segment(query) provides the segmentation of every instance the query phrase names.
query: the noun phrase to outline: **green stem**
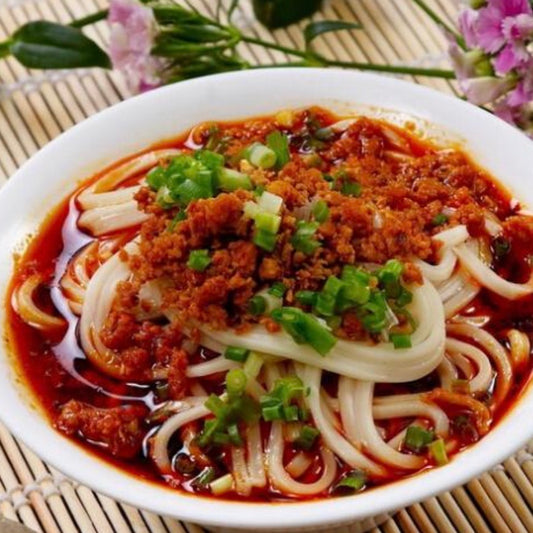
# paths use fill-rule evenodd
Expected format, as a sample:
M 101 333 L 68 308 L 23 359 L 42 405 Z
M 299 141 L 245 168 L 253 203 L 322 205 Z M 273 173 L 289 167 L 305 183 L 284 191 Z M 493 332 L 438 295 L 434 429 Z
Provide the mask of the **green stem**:
M 80 19 L 77 19 L 68 24 L 72 27 L 77 28 L 81 28 L 88 25 L 95 23 L 106 18 L 108 14 L 108 9 L 102 10 L 89 15 Z
M 11 38 L 7 40 L 2 42 L 0 42 L 0 58 L 8 57 L 11 53 L 10 49 L 12 42 Z
M 362 70 L 400 74 L 407 74 L 417 76 L 422 76 L 449 79 L 455 79 L 455 74 L 452 70 L 430 69 L 417 67 L 373 64 L 369 63 L 349 62 L 330 60 L 319 56 L 314 58 L 326 66 L 335 66 L 345 68 L 352 68 Z
M 434 11 L 426 4 L 424 0 L 411 0 L 421 9 L 438 25 L 455 38 L 457 43 L 460 47 L 464 49 L 466 48 L 465 43 L 463 38 L 455 29 L 450 26 Z
M 299 50 L 287 47 L 270 42 L 266 41 L 256 38 L 242 35 L 241 40 L 248 43 L 255 44 L 270 49 L 286 53 L 287 54 L 297 56 L 302 58 L 307 59 L 308 55 L 306 52 Z
M 401 66 L 379 65 L 369 63 L 347 62 L 331 60 L 318 55 L 280 45 L 252 37 L 242 36 L 242 41 L 252 44 L 254 44 L 302 58 L 304 62 L 279 64 L 279 66 L 334 66 L 364 70 L 402 74 L 406 74 L 451 79 L 455 79 L 455 73 L 450 70 L 430 69 L 415 67 Z

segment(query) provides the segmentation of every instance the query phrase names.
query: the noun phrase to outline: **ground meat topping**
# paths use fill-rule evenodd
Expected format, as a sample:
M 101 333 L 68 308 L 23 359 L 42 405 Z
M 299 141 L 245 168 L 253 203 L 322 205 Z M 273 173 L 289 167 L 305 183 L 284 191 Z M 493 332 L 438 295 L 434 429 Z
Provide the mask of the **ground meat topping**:
M 98 408 L 76 400 L 70 400 L 62 407 L 59 415 L 56 420 L 56 427 L 68 435 L 79 433 L 86 439 L 107 450 L 111 455 L 122 458 L 133 458 L 140 452 L 145 432 L 142 425 L 147 413 L 147 409 L 139 405 L 132 405 L 110 408 Z
M 254 120 L 240 125 L 217 125 L 218 136 L 223 140 L 218 149 L 225 157 L 226 165 L 249 175 L 255 191 L 239 189 L 190 202 L 183 220 L 175 222 L 177 210 L 160 208 L 153 192 L 144 186 L 136 195 L 139 207 L 152 216 L 141 226 L 140 253 L 127 259 L 134 273 L 133 290 L 137 290 L 147 281 L 163 278 L 170 283 L 164 294 L 164 304 L 177 321 L 205 323 L 216 329 L 233 327 L 241 331 L 261 319 L 248 314 L 248 301 L 253 295 L 277 282 L 283 282 L 288 289 L 286 300 L 295 306 L 294 294 L 299 290 L 320 290 L 328 276 L 338 276 L 345 264 L 379 265 L 394 257 L 406 263 L 404 278 L 405 283 L 423 283 L 422 275 L 412 260 L 418 258 L 431 262 L 437 261 L 439 243 L 431 238 L 438 232 L 457 224 L 465 224 L 472 236 L 486 235 L 485 218 L 487 209 L 506 216 L 509 210 L 493 192 L 495 186 L 460 150 L 443 150 L 419 142 L 401 130 L 368 118 L 355 119 L 346 129 L 317 138 L 317 128 L 327 128 L 335 119 L 322 110 L 314 108 L 296 114 L 283 132 L 289 137 L 291 160 L 280 169 L 259 169 L 242 158 L 242 150 L 254 142 L 266 142 L 266 136 L 280 125 L 273 119 Z M 258 187 L 283 199 L 280 227 L 274 249 L 270 253 L 254 244 L 254 222 L 245 213 L 245 203 L 256 201 L 261 194 Z M 313 205 L 320 199 L 328 205 L 329 215 L 316 229 L 317 249 L 310 255 L 296 249 L 292 240 L 300 221 L 309 221 Z M 186 267 L 190 251 L 206 249 L 212 261 L 203 272 Z M 358 327 L 353 317 L 344 317 L 344 333 L 351 338 L 359 338 Z M 198 133 L 199 143 L 207 142 L 207 129 Z M 127 319 L 116 325 L 128 332 Z M 125 285 L 123 299 L 129 298 Z

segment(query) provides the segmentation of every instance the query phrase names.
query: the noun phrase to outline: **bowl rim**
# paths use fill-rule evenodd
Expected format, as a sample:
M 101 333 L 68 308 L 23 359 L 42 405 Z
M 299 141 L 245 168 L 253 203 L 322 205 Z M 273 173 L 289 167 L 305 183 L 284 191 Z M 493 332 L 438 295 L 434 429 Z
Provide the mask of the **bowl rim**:
M 28 425 L 22 414 L 30 414 L 28 407 L 21 401 L 11 409 L 1 409 L 0 417 L 12 433 L 44 460 L 70 477 L 108 496 L 157 513 L 207 525 L 266 530 L 318 526 L 359 520 L 398 509 L 456 487 L 496 465 L 523 446 L 533 437 L 533 426 L 519 422 L 520 416 L 533 406 L 532 383 L 509 413 L 481 441 L 454 458 L 448 465 L 352 496 L 285 503 L 251 503 L 194 496 L 135 478 L 91 454 L 54 430 L 49 422 L 39 413 L 42 424 Z M 442 106 L 464 115 L 494 131 L 493 136 L 502 135 L 507 142 L 533 154 L 533 145 L 524 135 L 495 117 L 457 98 L 408 82 L 379 75 L 348 71 L 302 68 L 273 68 L 256 71 L 244 71 L 214 75 L 164 87 L 129 99 L 97 113 L 58 136 L 22 165 L 0 190 L 0 206 L 20 193 L 24 176 L 37 170 L 40 163 L 51 157 L 67 139 L 76 135 L 81 136 L 97 130 L 108 121 L 135 110 L 136 106 L 174 97 L 181 92 L 192 92 L 208 85 L 245 83 L 253 78 L 267 83 L 273 79 L 289 81 L 296 76 L 312 82 L 326 76 L 339 83 L 360 83 L 406 94 L 410 98 L 426 102 L 430 106 Z M 3 391 L 0 386 L 0 400 L 14 401 L 15 395 Z M 0 359 L 9 360 L 5 348 L 0 351 Z M 505 427 L 513 431 L 513 440 L 506 437 Z M 0 292 L 4 302 L 5 294 L 3 288 Z

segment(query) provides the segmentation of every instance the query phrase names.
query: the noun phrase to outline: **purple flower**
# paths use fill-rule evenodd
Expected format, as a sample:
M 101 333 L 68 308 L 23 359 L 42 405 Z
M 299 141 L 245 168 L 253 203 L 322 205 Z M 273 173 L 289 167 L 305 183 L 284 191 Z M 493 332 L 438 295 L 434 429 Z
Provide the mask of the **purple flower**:
M 527 29 L 526 19 L 531 18 L 532 10 L 528 0 L 489 0 L 487 7 L 479 10 L 476 25 L 477 36 L 479 45 L 482 49 L 489 53 L 497 53 L 501 48 L 505 46 L 508 35 L 505 34 L 511 29 L 514 34 L 521 35 L 523 29 Z
M 124 75 L 130 88 L 134 92 L 142 92 L 159 86 L 162 82 L 160 74 L 164 65 L 161 60 L 151 55 L 151 51 L 156 33 L 156 22 L 151 9 L 142 5 L 136 0 L 111 0 L 108 19 L 111 26 L 110 55 L 114 68 L 120 70 Z

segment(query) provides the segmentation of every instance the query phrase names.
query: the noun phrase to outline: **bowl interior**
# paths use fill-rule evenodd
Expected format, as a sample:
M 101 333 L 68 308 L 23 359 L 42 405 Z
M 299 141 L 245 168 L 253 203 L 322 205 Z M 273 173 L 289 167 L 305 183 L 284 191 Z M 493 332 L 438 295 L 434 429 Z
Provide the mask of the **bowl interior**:
M 533 144 L 523 135 L 489 114 L 461 101 L 418 86 L 386 77 L 342 71 L 314 69 L 273 69 L 212 76 L 163 88 L 129 100 L 90 118 L 53 141 L 24 165 L 0 192 L 0 251 L 0 293 L 2 300 L 13 269 L 12 254 L 21 248 L 49 210 L 76 187 L 77 182 L 109 163 L 163 139 L 175 136 L 193 125 L 206 120 L 227 120 L 271 113 L 281 109 L 321 105 L 343 114 L 364 109 L 391 117 L 398 121 L 413 118 L 422 131 L 443 132 L 465 143 L 466 150 L 484 167 L 513 191 L 515 197 L 527 205 L 533 205 L 533 189 L 529 184 L 533 160 Z M 281 528 L 318 526 L 360 519 L 404 506 L 460 484 L 503 460 L 533 436 L 533 427 L 521 422 L 533 408 L 533 392 L 530 387 L 507 416 L 482 441 L 458 456 L 447 466 L 352 497 L 287 504 L 260 504 L 220 501 L 190 496 L 136 479 L 102 462 L 54 431 L 43 417 L 12 366 L 8 348 L 4 347 L 0 356 L 0 417 L 15 434 L 44 459 L 68 475 L 97 490 L 129 503 L 155 512 L 209 525 L 273 530 Z M 6 314 L 1 306 L 0 321 L 4 323 Z

